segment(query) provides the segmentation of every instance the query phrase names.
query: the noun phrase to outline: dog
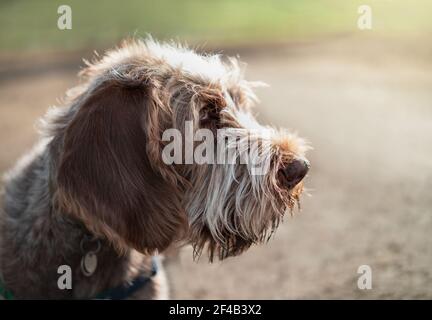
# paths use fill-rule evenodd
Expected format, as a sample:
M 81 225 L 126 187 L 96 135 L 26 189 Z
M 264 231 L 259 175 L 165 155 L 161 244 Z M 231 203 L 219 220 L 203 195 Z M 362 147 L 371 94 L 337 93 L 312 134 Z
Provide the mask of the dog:
M 129 40 L 87 65 L 80 73 L 82 83 L 68 91 L 62 105 L 49 110 L 41 121 L 41 139 L 35 148 L 21 160 L 6 176 L 0 222 L 0 297 L 20 299 L 168 299 L 168 285 L 160 257 L 170 248 L 192 244 L 194 260 L 206 253 L 210 261 L 239 255 L 253 245 L 266 242 L 277 227 L 286 212 L 290 212 L 298 204 L 309 165 L 305 157 L 308 146 L 304 140 L 287 131 L 260 125 L 253 115 L 253 107 L 258 101 L 252 89 L 258 84 L 243 79 L 244 68 L 237 58 L 199 54 L 185 46 L 173 43 L 161 43 L 148 38 L 141 40 Z M 185 163 L 184 158 L 199 147 L 195 141 L 187 149 L 185 123 L 190 123 L 194 134 L 201 130 L 217 139 L 219 130 L 235 133 L 236 141 L 249 141 L 245 148 L 231 154 L 231 163 Z M 250 142 L 257 142 L 255 152 L 266 164 L 266 170 L 254 175 L 252 164 L 240 161 L 252 148 Z M 179 148 L 183 161 L 166 162 L 166 148 Z M 165 140 L 164 133 L 173 128 L 182 135 L 179 141 Z M 209 153 L 216 146 L 210 143 Z

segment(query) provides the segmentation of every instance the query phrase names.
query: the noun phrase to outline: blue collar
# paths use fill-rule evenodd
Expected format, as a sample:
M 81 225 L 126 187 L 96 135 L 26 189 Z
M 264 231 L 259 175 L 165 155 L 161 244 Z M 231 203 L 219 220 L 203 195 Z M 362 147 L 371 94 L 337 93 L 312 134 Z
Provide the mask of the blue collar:
M 143 287 L 150 282 L 153 277 L 157 274 L 158 270 L 158 264 L 157 257 L 153 256 L 151 261 L 152 265 L 150 275 L 146 275 L 142 274 L 138 275 L 131 283 L 123 284 L 113 288 L 107 290 L 96 296 L 95 299 L 108 300 L 124 300 L 128 298 Z
M 0 298 L 3 298 L 5 300 L 13 300 L 14 298 L 14 296 L 12 292 L 7 289 L 4 283 L 1 279 L 1 276 L 0 278 Z

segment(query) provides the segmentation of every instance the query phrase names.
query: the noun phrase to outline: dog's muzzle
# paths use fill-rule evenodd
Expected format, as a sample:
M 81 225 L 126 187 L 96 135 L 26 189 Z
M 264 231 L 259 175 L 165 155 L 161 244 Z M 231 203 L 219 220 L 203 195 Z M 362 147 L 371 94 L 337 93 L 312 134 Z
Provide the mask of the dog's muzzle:
M 309 161 L 303 158 L 296 158 L 287 165 L 279 170 L 279 174 L 278 175 L 281 185 L 288 189 L 294 188 L 297 184 L 301 182 L 306 175 L 309 170 L 310 166 Z

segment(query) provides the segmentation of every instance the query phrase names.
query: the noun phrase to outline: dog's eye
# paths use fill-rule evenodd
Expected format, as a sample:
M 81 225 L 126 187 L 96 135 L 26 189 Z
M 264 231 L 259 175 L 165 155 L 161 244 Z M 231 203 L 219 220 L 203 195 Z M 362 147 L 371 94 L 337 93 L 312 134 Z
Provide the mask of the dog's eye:
M 209 104 L 205 106 L 200 110 L 200 124 L 204 126 L 207 126 L 213 124 L 217 125 L 220 121 L 220 111 L 218 107 L 212 104 Z

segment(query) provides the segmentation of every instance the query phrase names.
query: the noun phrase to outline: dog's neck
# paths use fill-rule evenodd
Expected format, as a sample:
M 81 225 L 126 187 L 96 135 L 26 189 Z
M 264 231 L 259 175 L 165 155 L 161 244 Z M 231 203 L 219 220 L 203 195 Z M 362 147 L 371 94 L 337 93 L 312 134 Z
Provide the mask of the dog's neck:
M 82 223 L 65 213 L 56 211 L 52 204 L 52 193 L 50 189 L 50 179 L 52 167 L 52 158 L 46 146 L 37 148 L 29 158 L 19 164 L 19 168 L 11 173 L 5 187 L 2 212 L 0 210 L 0 274 L 5 285 L 13 293 L 16 298 L 93 298 L 103 291 L 135 278 L 140 273 L 149 272 L 151 268 L 151 257 L 147 257 L 131 249 L 123 255 L 119 255 L 107 241 L 100 239 L 100 249 L 97 253 L 97 268 L 91 276 L 87 276 L 82 272 L 81 261 L 86 252 L 81 248 L 82 240 L 88 236 L 89 232 Z M 59 272 L 59 267 L 65 265 L 71 267 L 72 283 L 72 289 L 59 289 L 58 281 L 63 273 Z

